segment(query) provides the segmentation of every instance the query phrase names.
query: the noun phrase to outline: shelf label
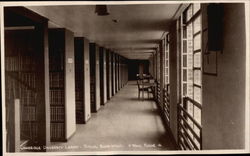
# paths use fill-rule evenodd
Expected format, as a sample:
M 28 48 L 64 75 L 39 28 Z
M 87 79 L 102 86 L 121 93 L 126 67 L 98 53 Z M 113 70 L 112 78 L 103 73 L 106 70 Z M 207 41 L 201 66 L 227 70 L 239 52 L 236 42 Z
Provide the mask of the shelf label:
M 73 58 L 68 58 L 68 63 L 73 63 Z

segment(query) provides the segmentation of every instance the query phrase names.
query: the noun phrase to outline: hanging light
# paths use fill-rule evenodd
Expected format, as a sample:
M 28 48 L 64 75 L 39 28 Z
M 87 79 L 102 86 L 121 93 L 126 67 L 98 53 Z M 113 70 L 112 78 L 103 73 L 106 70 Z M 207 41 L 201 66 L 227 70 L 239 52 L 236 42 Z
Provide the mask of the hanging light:
M 95 10 L 95 14 L 96 12 L 98 16 L 105 16 L 109 15 L 107 8 L 107 5 L 96 5 Z

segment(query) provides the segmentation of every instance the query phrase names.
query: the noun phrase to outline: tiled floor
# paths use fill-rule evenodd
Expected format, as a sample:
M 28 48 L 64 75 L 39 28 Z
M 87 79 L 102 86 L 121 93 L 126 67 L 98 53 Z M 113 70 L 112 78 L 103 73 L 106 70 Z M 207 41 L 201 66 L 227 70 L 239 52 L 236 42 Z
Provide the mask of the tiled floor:
M 142 101 L 137 99 L 137 86 L 135 82 L 129 82 L 125 87 L 120 90 L 117 94 L 100 109 L 98 113 L 94 113 L 90 119 L 87 124 L 77 125 L 77 129 L 75 134 L 68 142 L 64 143 L 52 143 L 50 148 L 59 148 L 60 150 L 56 149 L 50 150 L 53 151 L 115 151 L 147 151 L 168 150 L 172 150 L 176 149 L 176 148 L 169 135 L 167 134 L 157 110 L 157 107 L 154 101 L 150 100 L 146 100 Z

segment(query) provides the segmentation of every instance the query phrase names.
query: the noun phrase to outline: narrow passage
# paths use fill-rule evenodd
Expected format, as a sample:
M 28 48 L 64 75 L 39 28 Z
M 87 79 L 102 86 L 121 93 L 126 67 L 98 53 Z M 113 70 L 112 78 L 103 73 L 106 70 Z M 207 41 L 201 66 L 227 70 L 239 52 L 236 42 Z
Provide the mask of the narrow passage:
M 55 146 L 60 147 L 62 151 L 147 151 L 168 150 L 172 150 L 176 149 L 175 145 L 168 134 L 165 129 L 161 118 L 157 109 L 156 103 L 152 100 L 145 99 L 144 101 L 138 100 L 137 86 L 135 81 L 129 81 L 127 85 L 123 88 L 113 97 L 100 109 L 98 113 L 92 113 L 91 119 L 85 124 L 78 124 L 77 129 L 75 134 L 68 142 L 62 143 L 52 143 L 51 147 Z M 50 151 L 57 151 L 57 149 L 54 149 Z

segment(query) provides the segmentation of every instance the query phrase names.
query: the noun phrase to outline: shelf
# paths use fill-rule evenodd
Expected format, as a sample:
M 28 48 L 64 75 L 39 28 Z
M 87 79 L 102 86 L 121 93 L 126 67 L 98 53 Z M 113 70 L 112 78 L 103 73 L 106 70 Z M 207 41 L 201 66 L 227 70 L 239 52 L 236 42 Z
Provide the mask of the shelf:
M 64 70 L 51 70 L 48 72 L 58 72 L 61 73 L 59 72 L 64 73 Z
M 64 87 L 50 87 L 50 90 L 64 90 Z
M 37 105 L 35 104 L 23 104 L 24 107 L 37 107 Z
M 51 135 L 50 137 L 51 141 L 57 141 L 64 140 L 65 138 L 65 130 L 66 132 L 65 125 L 66 116 L 65 111 L 65 58 L 65 52 L 66 52 L 64 48 L 66 43 L 65 38 L 65 33 L 64 29 L 49 29 L 49 70 L 50 76 L 49 74 L 50 88 L 50 104 L 51 130 L 50 128 Z
M 26 122 L 34 124 L 38 124 L 38 121 L 34 120 L 27 120 L 29 121 L 25 120 L 22 120 L 22 122 Z
M 56 124 L 58 123 L 61 124 L 63 123 L 64 125 L 65 121 L 52 121 L 51 119 L 51 123 Z

